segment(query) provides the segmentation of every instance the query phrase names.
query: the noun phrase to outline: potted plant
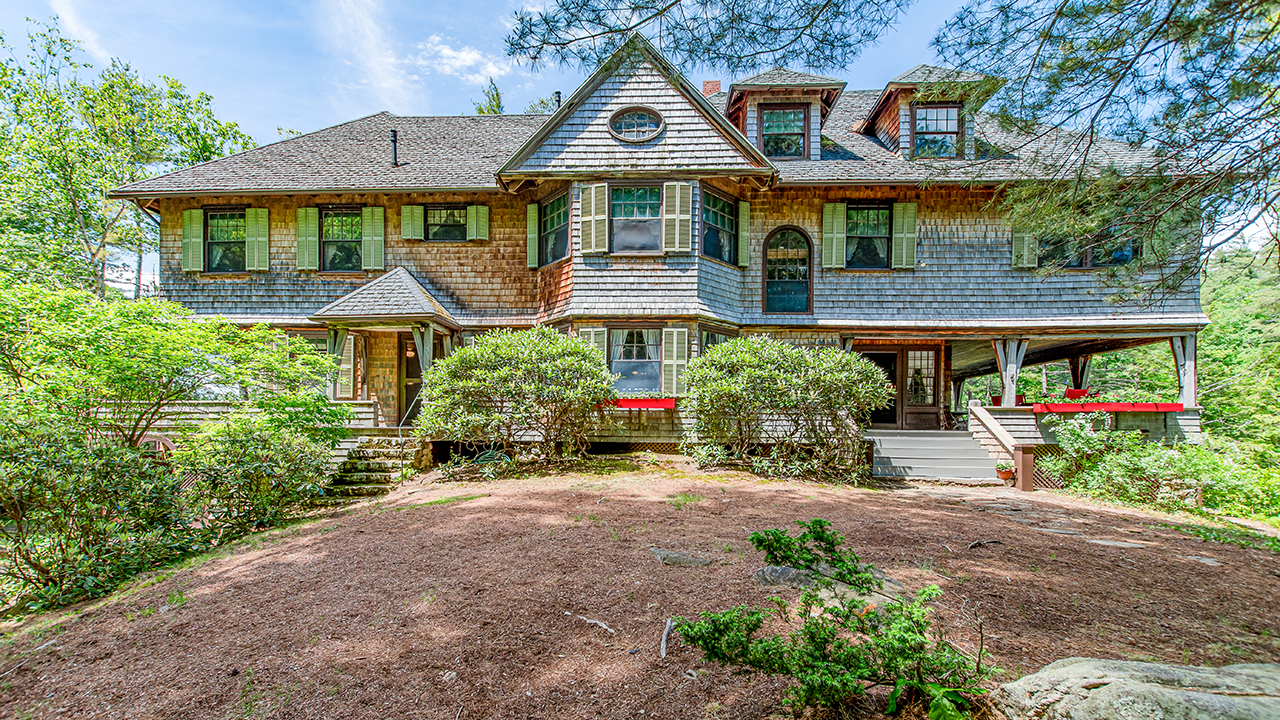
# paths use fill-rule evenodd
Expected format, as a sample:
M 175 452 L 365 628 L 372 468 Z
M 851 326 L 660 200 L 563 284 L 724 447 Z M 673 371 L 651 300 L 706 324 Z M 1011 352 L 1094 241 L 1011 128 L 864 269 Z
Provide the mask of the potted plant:
M 1014 474 L 1014 464 L 1011 460 L 1005 459 L 1000 459 L 995 464 L 998 478 L 1004 481 L 1010 480 Z

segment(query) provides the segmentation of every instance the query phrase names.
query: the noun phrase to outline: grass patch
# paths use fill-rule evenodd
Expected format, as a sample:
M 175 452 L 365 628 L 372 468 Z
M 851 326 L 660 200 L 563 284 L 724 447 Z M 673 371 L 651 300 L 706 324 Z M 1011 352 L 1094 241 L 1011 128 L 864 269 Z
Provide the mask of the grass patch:
M 1186 524 L 1179 524 L 1161 523 L 1163 527 L 1174 529 L 1189 535 L 1194 536 L 1206 541 L 1235 545 L 1247 549 L 1255 549 L 1268 550 L 1276 554 L 1280 554 L 1280 539 L 1242 528 Z
M 498 480 L 511 480 L 578 475 L 607 476 L 644 470 L 648 466 L 638 458 L 601 455 L 523 461 L 476 462 L 464 461 L 442 468 L 443 475 L 450 481 L 465 481 L 488 482 Z
M 668 503 L 678 510 L 682 510 L 687 508 L 693 504 L 705 500 L 704 496 L 689 492 L 682 492 L 671 496 L 667 499 Z

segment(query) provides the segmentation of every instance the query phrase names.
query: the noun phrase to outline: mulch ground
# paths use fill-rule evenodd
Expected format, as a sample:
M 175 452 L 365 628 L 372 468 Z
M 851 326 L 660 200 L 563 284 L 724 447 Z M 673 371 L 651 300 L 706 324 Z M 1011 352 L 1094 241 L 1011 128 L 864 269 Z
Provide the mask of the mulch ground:
M 763 481 L 743 474 L 702 474 L 671 463 L 638 471 L 460 484 L 425 475 L 382 499 L 264 535 L 186 568 L 161 575 L 98 603 L 9 624 L 0 656 L 0 717 L 165 718 L 764 718 L 780 712 L 781 679 L 739 676 L 700 661 L 700 653 L 673 640 L 666 659 L 658 657 L 665 620 L 798 593 L 755 585 L 750 576 L 763 562 L 747 541 L 747 530 L 789 526 L 795 519 L 827 518 L 859 554 L 911 588 L 939 584 L 938 617 L 959 647 L 976 647 L 975 620 L 982 619 L 986 646 L 1008 678 L 1034 671 L 1057 658 L 1083 656 L 1213 665 L 1280 661 L 1280 557 L 1263 551 L 1206 542 L 1165 527 L 1157 514 L 1105 507 L 1054 494 L 930 486 L 875 490 Z M 649 547 L 694 552 L 720 561 L 708 567 L 661 566 Z M 705 498 L 677 509 L 667 498 L 688 492 Z M 433 505 L 431 500 L 480 496 Z

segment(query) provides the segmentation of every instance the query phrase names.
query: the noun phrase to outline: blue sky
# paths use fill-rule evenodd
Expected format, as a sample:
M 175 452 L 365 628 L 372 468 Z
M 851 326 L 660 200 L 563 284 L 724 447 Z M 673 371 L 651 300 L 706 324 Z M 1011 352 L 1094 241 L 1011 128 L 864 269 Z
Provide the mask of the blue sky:
M 570 94 L 586 75 L 581 70 L 553 68 L 532 72 L 507 60 L 502 47 L 513 11 L 538 0 L 484 0 L 413 2 L 398 0 L 204 0 L 198 3 L 145 0 L 6 0 L 0 14 L 0 26 L 12 46 L 26 42 L 26 17 L 45 20 L 58 14 L 64 33 L 82 41 L 89 61 L 100 67 L 110 57 L 119 57 L 145 76 L 169 75 L 185 83 L 190 90 L 211 93 L 219 118 L 236 121 L 261 144 L 278 139 L 277 127 L 309 131 L 384 110 L 399 114 L 471 114 L 489 75 L 497 80 L 508 112 L 521 112 L 528 102 L 557 90 Z M 831 73 L 849 81 L 849 88 L 874 88 L 916 63 L 936 61 L 928 45 L 937 28 L 960 4 L 955 0 L 925 0 L 914 5 L 896 30 L 844 72 Z M 697 84 L 706 79 L 733 80 L 720 74 L 694 71 L 689 77 Z

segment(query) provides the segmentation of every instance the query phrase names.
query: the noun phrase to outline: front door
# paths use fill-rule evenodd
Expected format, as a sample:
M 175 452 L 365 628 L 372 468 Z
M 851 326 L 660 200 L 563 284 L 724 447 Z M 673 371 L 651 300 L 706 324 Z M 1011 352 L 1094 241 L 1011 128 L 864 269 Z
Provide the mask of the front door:
M 412 425 L 419 412 L 418 398 L 422 385 L 422 370 L 414 340 L 411 333 L 399 333 L 399 376 L 400 380 L 399 397 L 399 404 L 402 426 Z
M 847 349 L 860 353 L 884 370 L 894 388 L 894 398 L 890 406 L 871 412 L 870 423 L 873 429 L 908 429 L 935 430 L 940 428 L 939 415 L 938 369 L 939 349 L 933 346 L 895 348 L 880 346 L 861 348 L 854 346 Z

